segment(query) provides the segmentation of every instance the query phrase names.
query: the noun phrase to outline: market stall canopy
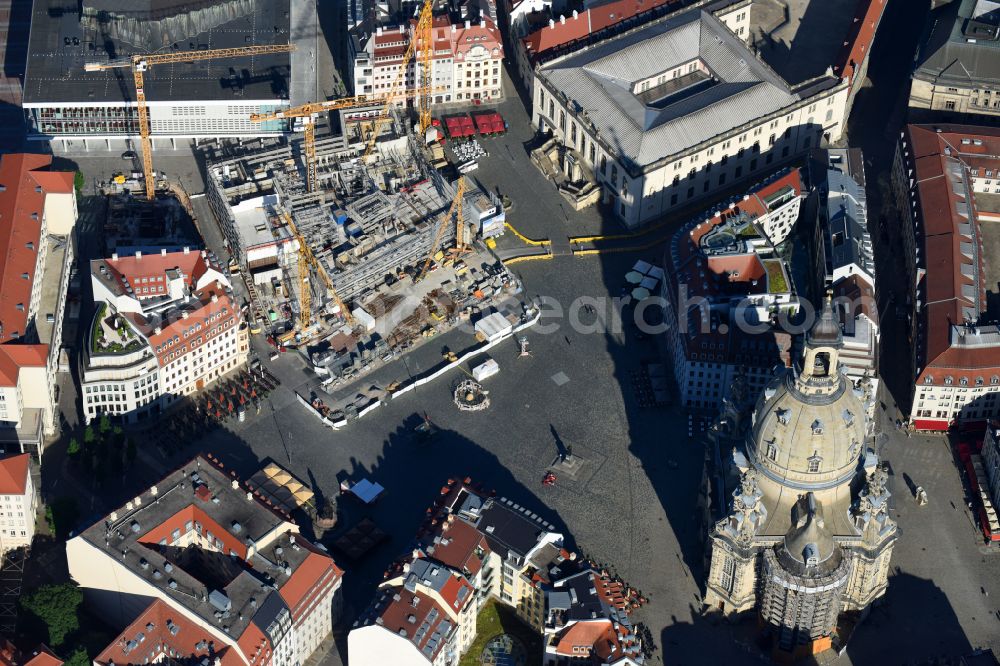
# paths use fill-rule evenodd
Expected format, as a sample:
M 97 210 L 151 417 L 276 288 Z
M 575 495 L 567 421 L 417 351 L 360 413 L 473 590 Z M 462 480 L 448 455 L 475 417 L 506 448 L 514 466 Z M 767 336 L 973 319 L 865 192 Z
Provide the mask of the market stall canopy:
M 643 279 L 643 274 L 636 271 L 631 271 L 625 274 L 625 280 L 631 284 L 639 284 Z
M 644 275 L 648 273 L 652 268 L 651 264 L 645 261 L 641 260 L 637 260 L 632 269 L 639 272 Z
M 377 500 L 380 495 L 384 492 L 385 488 L 376 482 L 372 482 L 366 478 L 361 480 L 352 487 L 350 492 L 366 504 L 370 504 Z

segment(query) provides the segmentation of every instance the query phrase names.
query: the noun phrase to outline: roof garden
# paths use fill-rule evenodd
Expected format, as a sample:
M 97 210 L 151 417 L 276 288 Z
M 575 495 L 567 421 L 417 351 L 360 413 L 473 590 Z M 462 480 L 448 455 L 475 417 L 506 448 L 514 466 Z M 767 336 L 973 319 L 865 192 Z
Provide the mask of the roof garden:
M 785 293 L 789 292 L 788 280 L 784 269 L 783 262 L 778 259 L 769 259 L 762 262 L 766 271 L 767 277 L 768 292 L 772 294 Z
M 127 320 L 117 313 L 110 312 L 108 304 L 102 302 L 95 316 L 91 334 L 91 353 L 97 355 L 110 355 L 131 353 L 140 349 L 144 346 L 145 342 Z

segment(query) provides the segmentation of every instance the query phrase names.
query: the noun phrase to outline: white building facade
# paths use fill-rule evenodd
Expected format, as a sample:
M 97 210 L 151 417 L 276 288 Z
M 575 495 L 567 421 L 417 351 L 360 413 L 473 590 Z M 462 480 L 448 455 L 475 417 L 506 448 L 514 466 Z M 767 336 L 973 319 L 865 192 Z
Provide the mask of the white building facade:
M 0 556 L 14 549 L 30 547 L 34 535 L 38 499 L 31 475 L 29 454 L 22 453 L 0 460 Z
M 160 412 L 181 397 L 196 392 L 245 364 L 249 350 L 249 333 L 232 298 L 230 284 L 220 267 L 211 265 L 205 252 L 185 251 L 155 254 L 93 261 L 92 279 L 95 298 L 100 305 L 90 332 L 81 371 L 85 421 L 89 422 L 105 413 L 130 423 Z

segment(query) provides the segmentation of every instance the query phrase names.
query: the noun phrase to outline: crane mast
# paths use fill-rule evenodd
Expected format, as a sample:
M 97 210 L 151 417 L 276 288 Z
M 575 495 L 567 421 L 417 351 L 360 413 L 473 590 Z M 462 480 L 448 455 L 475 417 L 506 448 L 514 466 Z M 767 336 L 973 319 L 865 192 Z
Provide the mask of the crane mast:
M 152 154 L 151 133 L 144 84 L 144 73 L 150 66 L 167 63 L 190 62 L 227 58 L 290 52 L 295 50 L 295 44 L 266 45 L 157 54 L 136 55 L 107 62 L 95 62 L 85 63 L 84 70 L 90 72 L 121 68 L 131 68 L 134 78 L 144 178 L 147 199 L 152 200 L 155 194 L 155 181 L 152 163 Z

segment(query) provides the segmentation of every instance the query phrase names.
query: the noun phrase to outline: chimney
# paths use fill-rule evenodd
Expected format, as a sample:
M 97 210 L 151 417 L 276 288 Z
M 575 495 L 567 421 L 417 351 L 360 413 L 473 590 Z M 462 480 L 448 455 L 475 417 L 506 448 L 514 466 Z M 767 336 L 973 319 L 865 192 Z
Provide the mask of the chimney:
M 405 29 L 403 25 L 399 25 L 398 27 L 398 31 L 400 35 L 405 34 Z
M 466 29 L 470 29 L 471 25 L 471 22 L 468 20 L 466 20 L 464 24 L 465 28 Z
M 207 258 L 207 250 L 202 250 L 201 252 L 201 256 L 204 258 Z
M 214 303 L 218 302 L 218 295 L 214 293 L 213 293 L 211 297 L 211 302 Z
M 453 23 L 451 26 L 451 32 L 454 33 L 456 32 L 456 25 Z
M 112 255 L 112 260 L 117 261 L 119 257 L 118 256 L 117 252 L 114 252 Z
M 185 310 L 185 311 L 182 312 L 182 317 L 183 319 L 187 319 L 189 316 L 189 312 Z
M 549 29 L 554 28 L 555 23 L 553 19 L 550 18 L 549 23 Z
M 378 26 L 376 30 L 376 36 L 382 36 L 382 27 L 380 26 Z
M 565 17 L 564 15 L 560 15 L 560 23 L 561 25 L 565 25 Z
M 187 255 L 190 253 L 190 247 L 186 246 L 184 248 L 184 254 Z
M 480 27 L 485 29 L 486 27 L 486 25 L 485 18 L 481 18 L 480 21 Z
M 142 256 L 141 251 L 137 250 L 135 253 L 135 257 L 137 260 L 142 258 L 140 257 Z
M 167 252 L 166 248 L 161 248 L 161 256 L 166 256 Z
M 572 15 L 574 19 L 578 19 L 578 12 L 575 8 L 572 13 Z

